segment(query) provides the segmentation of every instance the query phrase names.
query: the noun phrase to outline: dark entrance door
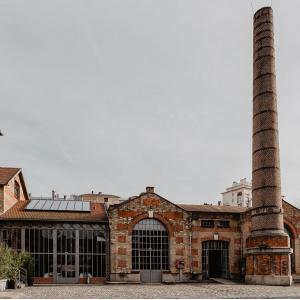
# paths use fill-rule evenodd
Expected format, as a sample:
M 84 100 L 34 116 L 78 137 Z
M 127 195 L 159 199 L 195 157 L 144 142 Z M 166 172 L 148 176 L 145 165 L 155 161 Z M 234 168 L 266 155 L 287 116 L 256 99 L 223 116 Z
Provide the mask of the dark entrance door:
M 203 279 L 216 278 L 223 278 L 228 279 L 229 275 L 228 266 L 229 266 L 228 251 L 228 242 L 224 241 L 213 240 L 211 241 L 206 241 L 202 243 L 202 263 Z
M 168 259 L 169 261 L 168 254 L 169 250 L 168 243 L 168 232 L 164 225 L 155 219 L 144 219 L 135 225 L 132 236 L 132 270 L 140 270 L 140 280 L 145 283 L 158 283 L 162 281 L 162 270 L 168 270 L 169 266 Z

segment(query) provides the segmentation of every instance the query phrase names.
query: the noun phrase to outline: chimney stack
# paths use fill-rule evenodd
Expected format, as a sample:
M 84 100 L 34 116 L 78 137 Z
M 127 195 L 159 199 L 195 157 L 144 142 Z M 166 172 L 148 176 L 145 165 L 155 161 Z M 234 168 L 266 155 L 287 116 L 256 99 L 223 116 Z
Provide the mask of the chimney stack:
M 146 188 L 146 192 L 149 193 L 154 193 L 154 187 L 150 186 L 147 186 Z
M 284 232 L 281 193 L 279 149 L 278 130 L 278 120 L 276 90 L 275 59 L 273 23 L 273 12 L 271 7 L 264 7 L 257 11 L 254 16 L 253 49 L 253 111 L 252 166 L 252 198 L 253 208 L 251 212 L 252 226 L 251 233 L 246 242 L 247 253 L 246 260 L 246 282 L 254 284 L 287 285 L 291 285 L 290 256 L 291 250 L 289 244 L 289 238 Z

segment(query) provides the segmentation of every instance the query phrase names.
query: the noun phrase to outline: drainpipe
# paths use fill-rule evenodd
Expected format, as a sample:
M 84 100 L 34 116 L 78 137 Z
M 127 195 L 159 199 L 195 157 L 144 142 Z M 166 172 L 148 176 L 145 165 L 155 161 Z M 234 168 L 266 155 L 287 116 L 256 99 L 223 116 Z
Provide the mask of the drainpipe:
M 193 273 L 192 258 L 192 218 L 190 215 L 189 220 L 189 230 L 190 228 L 189 233 L 189 259 L 190 267 L 190 271 L 191 275 Z
M 240 258 L 240 265 L 241 263 L 240 267 L 241 277 L 242 278 L 244 274 L 243 274 L 244 272 L 243 267 L 244 269 L 243 254 L 243 248 L 244 244 L 243 239 L 244 233 L 242 225 L 243 222 L 245 222 L 245 220 L 241 220 L 241 216 L 239 222 L 238 227 L 239 225 L 241 235 L 240 242 L 241 253 Z

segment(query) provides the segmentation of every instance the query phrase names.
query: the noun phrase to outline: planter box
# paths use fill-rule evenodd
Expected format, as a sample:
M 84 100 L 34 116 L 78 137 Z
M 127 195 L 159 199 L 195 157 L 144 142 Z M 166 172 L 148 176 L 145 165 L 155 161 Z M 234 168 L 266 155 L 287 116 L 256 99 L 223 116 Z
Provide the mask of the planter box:
M 6 279 L 1 279 L 0 282 L 0 291 L 4 291 L 6 289 L 7 281 Z
M 17 287 L 17 281 L 15 280 L 8 280 L 7 283 L 7 288 L 10 289 L 17 289 L 18 285 Z

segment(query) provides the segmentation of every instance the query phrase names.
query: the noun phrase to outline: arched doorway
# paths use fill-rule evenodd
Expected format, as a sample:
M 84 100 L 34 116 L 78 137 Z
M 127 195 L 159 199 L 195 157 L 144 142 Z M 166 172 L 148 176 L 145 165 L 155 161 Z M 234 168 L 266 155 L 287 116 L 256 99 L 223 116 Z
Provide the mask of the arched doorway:
M 291 272 L 292 274 L 295 273 L 295 242 L 294 235 L 290 227 L 285 223 L 284 224 L 284 231 L 289 235 L 290 241 L 290 246 L 293 250 L 293 253 L 291 255 Z
M 229 248 L 229 243 L 225 241 L 217 240 L 211 240 L 202 242 L 202 265 L 203 279 L 216 278 L 229 278 L 229 254 L 228 256 Z
M 161 282 L 162 278 L 162 271 L 169 269 L 169 238 L 167 229 L 162 223 L 155 219 L 146 218 L 140 221 L 134 226 L 132 234 L 132 270 L 140 271 L 140 277 L 142 282 L 148 283 Z

